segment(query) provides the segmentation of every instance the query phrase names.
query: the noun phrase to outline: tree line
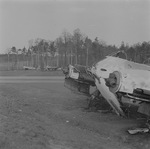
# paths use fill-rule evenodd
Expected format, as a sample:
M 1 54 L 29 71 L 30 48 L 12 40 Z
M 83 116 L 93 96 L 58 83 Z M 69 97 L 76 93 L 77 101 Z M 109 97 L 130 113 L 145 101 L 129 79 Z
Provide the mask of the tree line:
M 93 41 L 87 36 L 80 31 L 80 29 L 75 29 L 72 34 L 67 31 L 63 31 L 61 35 L 53 41 L 39 38 L 29 40 L 29 46 L 28 48 L 24 47 L 22 49 L 18 49 L 14 46 L 10 48 L 7 54 L 7 59 L 8 63 L 14 62 L 15 67 L 17 68 L 17 64 L 23 61 L 25 66 L 26 65 L 31 66 L 36 68 L 40 68 L 42 71 L 47 65 L 51 66 L 64 67 L 68 65 L 69 64 L 73 64 L 71 65 L 77 64 L 89 66 L 98 61 L 104 58 L 105 56 L 118 51 L 123 51 L 127 54 L 127 58 L 128 60 L 140 63 L 146 63 L 150 57 L 150 41 L 148 42 L 144 42 L 135 44 L 131 46 L 122 42 L 119 48 L 114 45 L 109 45 L 105 43 L 107 42 L 101 41 L 96 37 Z

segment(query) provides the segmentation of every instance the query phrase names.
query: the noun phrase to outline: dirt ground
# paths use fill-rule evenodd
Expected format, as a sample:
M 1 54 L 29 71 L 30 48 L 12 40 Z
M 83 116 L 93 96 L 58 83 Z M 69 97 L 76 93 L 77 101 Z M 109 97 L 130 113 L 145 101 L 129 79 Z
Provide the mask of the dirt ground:
M 86 97 L 74 94 L 64 87 L 63 80 L 58 81 L 47 82 L 42 83 L 42 80 L 40 83 L 36 82 L 26 83 L 4 83 L 4 82 L 0 84 L 0 149 L 150 149 L 150 133 L 134 135 L 127 134 L 127 129 L 141 125 L 142 121 L 134 119 L 127 119 L 119 117 L 115 113 L 110 113 L 90 112 L 84 109 L 87 105 Z

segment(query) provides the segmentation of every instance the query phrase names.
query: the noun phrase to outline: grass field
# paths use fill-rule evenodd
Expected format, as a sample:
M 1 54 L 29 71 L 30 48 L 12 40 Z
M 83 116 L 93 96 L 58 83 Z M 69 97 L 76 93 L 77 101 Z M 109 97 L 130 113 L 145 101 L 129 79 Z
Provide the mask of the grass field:
M 33 70 L 13 70 L 9 71 L 0 71 L 0 76 L 63 76 L 64 75 L 62 71 L 47 71 Z
M 86 110 L 87 104 L 87 97 L 74 94 L 64 87 L 63 81 L 56 79 L 52 79 L 56 77 L 36 77 L 40 79 L 40 83 L 36 82 L 24 83 L 16 83 L 14 80 L 14 83 L 0 83 L 0 149 L 150 149 L 150 137 L 149 133 L 145 134 L 133 135 L 129 135 L 127 132 L 128 129 L 132 127 L 138 127 L 141 122 L 134 119 L 122 118 L 113 113 L 94 112 Z M 43 78 L 49 80 L 52 82 L 43 82 Z M 18 75 L 20 71 L 15 71 L 14 75 Z M 34 73 L 27 71 L 28 75 Z M 25 77 L 29 80 L 32 77 Z M 38 76 L 42 72 L 38 72 L 37 71 Z M 49 72 L 43 72 L 44 73 L 51 73 Z M 22 76 L 17 78 L 23 78 Z M 13 79 L 15 77 L 10 77 Z
M 19 62 L 16 66 L 15 62 L 9 62 L 11 63 L 5 62 L 0 62 L 0 71 L 13 70 L 20 69 L 18 70 L 23 70 L 23 66 L 28 64 L 24 61 L 21 61 L 23 62 Z

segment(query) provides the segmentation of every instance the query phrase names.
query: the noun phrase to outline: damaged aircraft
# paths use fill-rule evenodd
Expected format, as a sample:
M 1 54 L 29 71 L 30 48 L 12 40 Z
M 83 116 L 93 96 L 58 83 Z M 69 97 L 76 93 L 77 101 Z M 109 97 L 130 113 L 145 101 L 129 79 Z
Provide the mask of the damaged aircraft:
M 106 100 L 115 112 L 118 115 L 122 116 L 126 116 L 125 111 L 126 107 L 133 105 L 134 106 L 138 107 L 138 112 L 142 113 L 148 117 L 150 117 L 150 66 L 143 64 L 133 62 L 126 59 L 126 55 L 125 55 L 121 52 L 117 52 L 116 54 L 109 56 L 108 56 L 96 63 L 91 66 L 93 67 L 88 67 L 80 65 L 74 65 L 76 66 L 69 65 L 66 69 L 62 69 L 65 75 L 65 87 L 66 87 L 77 93 L 80 93 L 86 95 L 90 98 L 90 101 L 93 101 L 95 99 L 99 99 L 100 102 L 101 100 L 101 96 Z M 93 92 L 91 92 L 91 88 L 94 88 Z

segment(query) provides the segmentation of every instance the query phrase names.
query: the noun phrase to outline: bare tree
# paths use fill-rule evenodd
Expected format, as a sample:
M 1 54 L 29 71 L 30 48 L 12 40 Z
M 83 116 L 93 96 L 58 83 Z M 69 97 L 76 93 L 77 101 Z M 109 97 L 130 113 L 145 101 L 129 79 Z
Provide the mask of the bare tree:
M 83 43 L 83 36 L 81 32 L 80 33 L 80 29 L 75 29 L 73 35 L 73 41 L 75 49 L 76 60 L 76 64 L 78 64 L 79 59 L 79 55 L 80 55 Z
M 68 55 L 70 48 L 69 50 L 69 45 L 71 41 L 72 36 L 71 35 L 69 32 L 65 31 L 63 31 L 61 38 L 62 36 L 62 38 L 64 50 L 64 57 L 65 55 L 64 59 L 65 61 L 63 62 L 65 62 L 64 64 L 66 67 L 67 63 L 67 53 Z
M 87 37 L 86 37 L 84 45 L 86 50 L 86 66 L 90 65 L 89 64 L 89 51 L 92 45 L 92 41 Z

